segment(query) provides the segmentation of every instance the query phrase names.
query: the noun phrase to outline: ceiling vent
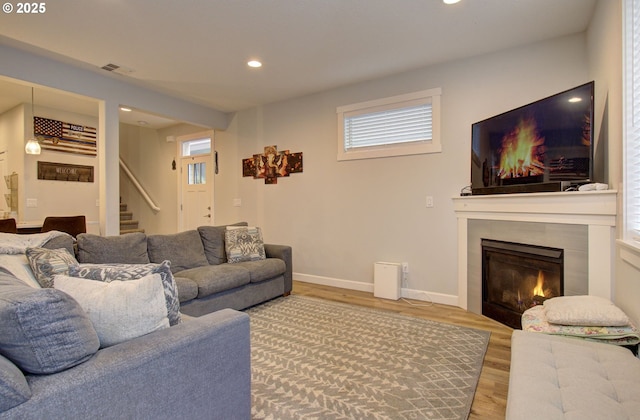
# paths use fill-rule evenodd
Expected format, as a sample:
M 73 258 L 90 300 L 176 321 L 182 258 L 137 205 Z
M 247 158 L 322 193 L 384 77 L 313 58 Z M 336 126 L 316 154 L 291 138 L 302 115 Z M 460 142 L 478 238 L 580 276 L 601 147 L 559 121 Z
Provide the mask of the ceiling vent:
M 133 69 L 122 66 L 113 63 L 109 63 L 101 67 L 104 70 L 115 73 L 123 75 L 129 75 L 135 71 Z

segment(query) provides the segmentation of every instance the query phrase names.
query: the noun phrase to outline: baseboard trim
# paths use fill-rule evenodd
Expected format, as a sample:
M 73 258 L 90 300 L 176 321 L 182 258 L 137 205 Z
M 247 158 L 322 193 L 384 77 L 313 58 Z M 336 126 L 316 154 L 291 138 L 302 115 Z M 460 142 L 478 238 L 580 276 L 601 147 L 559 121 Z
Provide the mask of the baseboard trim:
M 373 293 L 373 284 L 348 280 L 312 275 L 293 272 L 293 278 L 297 281 L 334 287 Z M 401 297 L 423 301 L 430 302 L 452 306 L 458 306 L 458 296 L 412 289 L 401 288 Z

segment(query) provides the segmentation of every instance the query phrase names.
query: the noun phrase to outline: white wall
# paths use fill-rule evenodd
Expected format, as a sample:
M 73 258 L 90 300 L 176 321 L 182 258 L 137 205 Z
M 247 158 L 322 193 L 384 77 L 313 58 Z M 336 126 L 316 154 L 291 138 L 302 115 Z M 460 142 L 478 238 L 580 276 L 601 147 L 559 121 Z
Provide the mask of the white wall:
M 20 210 L 19 216 L 20 222 L 30 224 L 42 223 L 46 216 L 66 216 L 85 215 L 88 223 L 93 225 L 98 223 L 99 215 L 99 208 L 96 203 L 99 196 L 99 159 L 95 157 L 47 150 L 43 149 L 40 155 L 25 155 L 22 146 L 21 151 L 24 158 L 24 172 L 21 177 L 23 181 L 24 193 L 23 205 Z M 45 180 L 37 179 L 37 161 L 82 165 L 94 167 L 94 183 L 80 182 Z M 75 113 L 67 112 L 41 106 L 36 106 L 34 110 L 36 116 L 92 127 L 98 127 L 98 118 Z M 37 207 L 26 207 L 25 203 L 27 199 L 37 200 Z M 26 141 L 23 140 L 18 143 L 23 146 Z M 30 116 L 25 124 L 30 124 Z M 60 197 L 69 197 L 65 200 L 61 200 Z M 31 133 L 31 127 L 26 133 Z
M 304 153 L 304 172 L 279 179 L 277 185 L 264 185 L 262 180 L 239 178 L 236 193 L 227 192 L 225 201 L 234 195 L 242 199 L 242 207 L 233 209 L 224 204 L 221 212 L 263 227 L 266 241 L 293 245 L 295 278 L 372 291 L 373 263 L 377 261 L 408 261 L 410 269 L 408 295 L 425 298 L 419 291 L 428 291 L 434 299 L 451 303 L 457 295 L 456 250 L 456 223 L 451 200 L 469 182 L 470 162 L 470 126 L 474 122 L 589 81 L 585 36 L 576 35 L 511 50 L 431 67 L 301 98 L 236 113 L 223 139 L 225 146 L 236 143 L 235 171 L 240 177 L 242 160 L 262 151 L 265 145 L 277 145 L 278 149 Z M 442 88 L 442 153 L 437 154 L 342 162 L 337 162 L 337 123 L 335 111 L 337 106 L 437 87 Z M 434 196 L 434 208 L 425 208 L 426 195 Z

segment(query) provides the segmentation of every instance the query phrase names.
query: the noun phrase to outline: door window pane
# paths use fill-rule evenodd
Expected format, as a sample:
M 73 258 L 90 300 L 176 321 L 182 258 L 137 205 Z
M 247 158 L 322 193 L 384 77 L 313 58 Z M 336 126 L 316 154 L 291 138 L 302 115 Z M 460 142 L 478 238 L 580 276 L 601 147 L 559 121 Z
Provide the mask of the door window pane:
M 194 163 L 188 164 L 188 175 L 187 173 L 188 178 L 187 182 L 191 185 L 198 184 L 206 184 L 206 162 L 202 162 L 200 163 Z

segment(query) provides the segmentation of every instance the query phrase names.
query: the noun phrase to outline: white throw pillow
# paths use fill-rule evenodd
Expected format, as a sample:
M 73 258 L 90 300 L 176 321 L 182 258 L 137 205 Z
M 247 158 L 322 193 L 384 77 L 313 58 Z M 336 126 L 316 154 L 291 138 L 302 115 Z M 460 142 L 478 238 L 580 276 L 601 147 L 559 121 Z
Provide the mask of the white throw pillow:
M 100 346 L 104 348 L 125 341 L 159 330 L 169 327 L 169 323 L 162 280 L 159 274 L 151 274 L 136 280 L 104 282 L 60 275 L 54 276 L 54 287 L 68 294 L 76 300 L 84 310 L 93 324 L 100 340 Z
M 549 299 L 544 302 L 544 308 L 547 321 L 554 324 L 580 326 L 626 326 L 630 323 L 626 314 L 609 300 L 607 299 L 595 296 L 562 296 Z

